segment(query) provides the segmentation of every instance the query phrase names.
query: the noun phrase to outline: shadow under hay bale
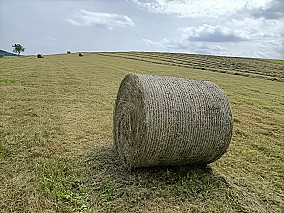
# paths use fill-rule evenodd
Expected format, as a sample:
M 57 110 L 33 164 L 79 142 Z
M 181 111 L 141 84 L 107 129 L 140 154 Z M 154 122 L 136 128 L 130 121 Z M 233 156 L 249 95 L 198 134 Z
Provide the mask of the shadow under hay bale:
M 221 196 L 228 199 L 223 201 L 230 205 L 234 205 L 234 197 L 229 190 L 230 186 L 226 181 L 224 177 L 212 170 L 210 166 L 188 166 L 160 167 L 140 168 L 127 172 L 121 163 L 116 151 L 113 147 L 97 147 L 90 151 L 85 161 L 87 167 L 89 172 L 88 181 L 88 189 L 93 198 L 92 202 L 94 206 L 99 206 L 104 209 L 119 211 L 139 212 L 144 209 L 149 210 L 154 207 L 158 209 L 161 204 L 170 208 L 176 206 L 185 212 L 189 207 L 185 206 L 192 202 L 183 203 L 187 201 L 193 200 L 197 197 L 206 200 L 218 200 Z
M 43 54 L 37 54 L 37 58 L 44 58 Z
M 124 165 L 128 168 L 133 168 L 155 166 L 184 165 L 187 164 L 208 164 L 220 158 L 225 152 L 229 145 L 232 134 L 232 117 L 231 112 L 227 98 L 223 90 L 213 83 L 208 81 L 202 81 L 180 78 L 163 77 L 138 74 L 127 74 L 121 83 L 115 104 L 113 130 L 114 144 Z
M 81 57 L 85 55 L 83 53 L 79 53 L 80 58 Z

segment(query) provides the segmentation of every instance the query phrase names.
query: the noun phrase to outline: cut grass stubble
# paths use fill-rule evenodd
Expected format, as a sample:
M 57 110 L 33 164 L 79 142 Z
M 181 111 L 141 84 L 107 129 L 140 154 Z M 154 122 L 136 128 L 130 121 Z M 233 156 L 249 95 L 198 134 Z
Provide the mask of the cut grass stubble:
M 0 207 L 3 212 L 137 212 L 184 212 L 188 211 L 199 212 L 280 212 L 284 209 L 283 196 L 284 152 L 283 148 L 284 128 L 284 83 L 266 80 L 191 69 L 183 67 L 175 67 L 116 57 L 105 56 L 94 53 L 79 57 L 74 54 L 46 56 L 42 61 L 32 57 L 8 57 L 0 59 L 0 99 L 0 164 Z M 112 148 L 112 113 L 117 90 L 120 82 L 125 74 L 138 71 L 141 73 L 189 78 L 212 81 L 223 88 L 227 94 L 232 108 L 234 122 L 233 139 L 228 151 L 221 159 L 207 167 L 177 167 L 142 169 L 127 173 L 122 166 Z

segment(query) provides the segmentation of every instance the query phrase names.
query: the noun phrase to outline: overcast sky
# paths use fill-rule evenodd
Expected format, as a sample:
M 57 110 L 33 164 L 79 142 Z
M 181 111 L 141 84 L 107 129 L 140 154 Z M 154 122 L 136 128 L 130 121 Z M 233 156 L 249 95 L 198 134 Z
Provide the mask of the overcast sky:
M 20 43 L 26 48 L 24 55 L 41 53 L 45 54 L 58 53 L 65 53 L 68 49 L 72 52 L 83 51 L 156 51 L 179 52 L 233 56 L 267 58 L 284 59 L 284 0 L 0 0 L 0 49 L 12 51 L 11 44 Z

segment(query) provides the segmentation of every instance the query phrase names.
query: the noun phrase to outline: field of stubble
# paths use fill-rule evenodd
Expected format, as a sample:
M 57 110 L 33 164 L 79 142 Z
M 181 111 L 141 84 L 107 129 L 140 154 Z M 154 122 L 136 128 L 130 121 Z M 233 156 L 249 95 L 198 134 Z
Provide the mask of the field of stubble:
M 0 58 L 0 210 L 4 212 L 170 212 L 284 212 L 284 104 L 283 61 L 277 62 L 262 60 L 165 53 L 86 53 L 83 58 L 75 54 L 49 55 L 39 60 L 34 56 Z M 212 81 L 224 89 L 230 102 L 234 124 L 232 142 L 226 154 L 219 160 L 206 167 L 181 167 L 141 169 L 131 172 L 125 172 L 112 148 L 112 115 L 114 102 L 119 85 L 124 75 L 130 72 L 144 73 L 156 75 L 182 77 Z

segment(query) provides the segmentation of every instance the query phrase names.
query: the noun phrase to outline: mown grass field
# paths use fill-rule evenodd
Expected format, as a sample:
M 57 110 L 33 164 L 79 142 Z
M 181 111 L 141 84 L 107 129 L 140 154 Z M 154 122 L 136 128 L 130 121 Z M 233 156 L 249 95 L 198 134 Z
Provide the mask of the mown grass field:
M 77 54 L 51 55 L 39 60 L 35 56 L 21 57 L 5 57 L 0 60 L 0 212 L 168 212 L 284 212 L 284 83 L 259 77 L 248 77 L 234 74 L 234 70 L 227 69 L 231 74 L 201 69 L 131 59 L 131 54 L 126 57 L 118 57 L 121 53 L 87 53 L 81 58 Z M 226 154 L 219 160 L 206 167 L 181 167 L 141 169 L 131 172 L 126 172 L 119 162 L 115 153 L 112 149 L 112 115 L 115 97 L 121 80 L 128 72 L 135 72 L 166 76 L 183 77 L 213 81 L 226 91 L 231 105 L 234 124 L 232 142 Z M 276 73 L 274 69 L 273 75 L 280 79 L 284 75 Z

